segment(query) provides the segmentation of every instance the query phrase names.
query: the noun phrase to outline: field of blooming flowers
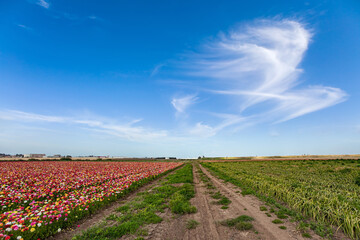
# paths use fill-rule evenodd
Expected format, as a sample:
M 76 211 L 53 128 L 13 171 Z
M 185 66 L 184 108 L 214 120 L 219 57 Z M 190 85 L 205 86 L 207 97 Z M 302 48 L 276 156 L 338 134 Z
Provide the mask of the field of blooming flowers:
M 182 163 L 168 162 L 0 162 L 0 239 L 43 239 L 73 224 L 80 219 L 90 214 L 108 203 L 117 199 L 133 188 L 167 171 L 178 167 Z

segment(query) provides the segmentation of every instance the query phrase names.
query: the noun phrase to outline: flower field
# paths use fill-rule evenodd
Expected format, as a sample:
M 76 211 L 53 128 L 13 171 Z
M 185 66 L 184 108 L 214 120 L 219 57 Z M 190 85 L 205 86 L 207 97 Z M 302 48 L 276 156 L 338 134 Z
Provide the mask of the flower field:
M 124 195 L 131 187 L 135 187 L 167 171 L 178 167 L 182 163 L 168 162 L 0 162 L 0 239 L 43 239 L 67 227 L 72 226 L 75 222 L 100 208 Z
M 334 160 L 314 161 L 308 160 L 306 161 L 287 161 L 227 162 L 223 162 L 201 163 L 206 167 L 220 177 L 241 187 L 243 192 L 256 193 L 283 203 L 300 213 L 318 222 L 337 226 L 343 230 L 347 235 L 353 239 L 360 239 L 360 160 Z

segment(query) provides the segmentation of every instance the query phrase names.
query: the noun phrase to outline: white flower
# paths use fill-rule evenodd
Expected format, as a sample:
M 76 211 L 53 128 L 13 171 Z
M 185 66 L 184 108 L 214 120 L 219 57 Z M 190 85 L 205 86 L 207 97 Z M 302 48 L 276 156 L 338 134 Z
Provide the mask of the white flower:
M 10 228 L 6 228 L 6 231 L 10 232 L 12 229 Z
M 18 240 L 22 239 L 22 237 L 20 236 L 17 237 Z
M 40 223 L 38 223 L 37 226 L 39 227 L 43 224 Z
M 59 227 L 58 232 L 61 232 L 61 228 L 60 229 Z

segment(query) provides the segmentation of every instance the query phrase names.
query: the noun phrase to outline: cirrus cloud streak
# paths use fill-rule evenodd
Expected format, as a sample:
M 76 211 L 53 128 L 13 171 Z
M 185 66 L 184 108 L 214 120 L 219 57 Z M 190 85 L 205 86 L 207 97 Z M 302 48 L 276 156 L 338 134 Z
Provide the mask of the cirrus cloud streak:
M 187 70 L 187 74 L 204 80 L 199 88 L 208 93 L 212 94 L 214 98 L 219 97 L 226 97 L 236 104 L 236 109 L 229 114 L 248 118 L 255 123 L 268 122 L 278 123 L 286 121 L 341 103 L 347 99 L 347 94 L 340 88 L 324 86 L 300 86 L 300 76 L 303 71 L 299 66 L 310 43 L 313 35 L 312 31 L 299 22 L 292 20 L 284 19 L 282 20 L 259 20 L 225 34 L 221 33 L 217 39 L 203 46 L 202 50 L 191 55 L 189 61 L 184 63 Z M 223 128 L 212 127 L 201 122 L 197 122 L 194 127 L 202 131 L 212 129 L 222 130 Z M 244 121 L 235 121 L 225 126 L 248 124 Z M 217 125 L 222 126 L 229 120 L 224 120 Z

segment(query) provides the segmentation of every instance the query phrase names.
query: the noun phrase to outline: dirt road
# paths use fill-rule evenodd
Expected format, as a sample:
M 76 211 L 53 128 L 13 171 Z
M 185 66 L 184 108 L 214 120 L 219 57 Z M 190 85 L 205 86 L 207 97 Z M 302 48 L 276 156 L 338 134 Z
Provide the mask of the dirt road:
M 197 212 L 192 214 L 179 215 L 175 215 L 167 208 L 165 212 L 157 214 L 163 219 L 161 223 L 145 225 L 148 235 L 142 237 L 145 239 L 168 240 L 212 240 L 253 239 L 276 240 L 307 239 L 303 237 L 301 232 L 296 229 L 297 223 L 291 222 L 287 219 L 282 219 L 283 223 L 277 225 L 271 221 L 277 219 L 276 215 L 265 211 L 261 211 L 260 207 L 268 207 L 256 197 L 251 195 L 242 196 L 240 188 L 230 183 L 226 183 L 210 174 L 207 170 L 200 165 L 198 169 L 194 164 L 193 170 L 195 193 L 195 197 L 191 199 L 191 204 L 197 207 Z M 127 197 L 96 215 L 86 220 L 73 231 L 67 231 L 50 239 L 70 239 L 76 234 L 100 222 L 113 212 L 122 202 L 131 200 L 139 191 L 149 191 L 160 184 L 158 179 L 154 182 L 141 188 Z M 253 218 L 253 229 L 242 231 L 238 230 L 233 227 L 224 226 L 219 222 L 229 219 L 233 219 L 242 215 L 246 215 Z M 219 192 L 231 201 L 227 209 L 222 209 L 220 204 L 214 204 L 215 200 L 209 192 Z M 205 174 L 215 189 L 209 189 L 201 177 Z M 199 223 L 194 229 L 189 229 L 187 224 L 190 220 L 194 220 Z M 128 235 L 121 238 L 123 240 L 129 240 L 137 238 L 133 235 Z M 312 239 L 323 239 L 313 232 L 310 232 Z M 341 234 L 340 237 L 335 235 L 334 239 L 350 239 Z
M 260 206 L 265 205 L 254 196 L 242 196 L 239 191 L 239 188 L 228 183 L 224 183 L 211 175 L 207 170 L 201 167 L 201 169 L 216 187 L 215 191 L 219 191 L 232 201 L 228 209 L 221 209 L 221 206 L 214 204 L 214 200 L 208 192 L 209 192 L 205 185 L 200 179 L 198 170 L 194 167 L 193 172 L 196 195 L 191 201 L 192 205 L 197 207 L 197 213 L 180 217 L 173 219 L 169 218 L 158 225 L 146 239 L 156 239 L 161 240 L 165 239 L 180 240 L 214 240 L 247 239 L 283 240 L 296 239 L 304 239 L 299 231 L 297 231 L 295 223 L 285 220 L 282 226 L 286 226 L 285 230 L 279 228 L 279 225 L 272 223 L 276 216 L 269 217 L 262 211 L 260 211 Z M 246 231 L 240 231 L 234 228 L 223 226 L 218 223 L 226 219 L 235 218 L 242 215 L 246 215 L 254 218 L 253 224 L 254 228 Z M 186 229 L 185 222 L 191 219 L 196 220 L 200 224 L 194 229 L 190 230 Z M 312 234 L 312 239 L 322 239 L 318 236 Z

